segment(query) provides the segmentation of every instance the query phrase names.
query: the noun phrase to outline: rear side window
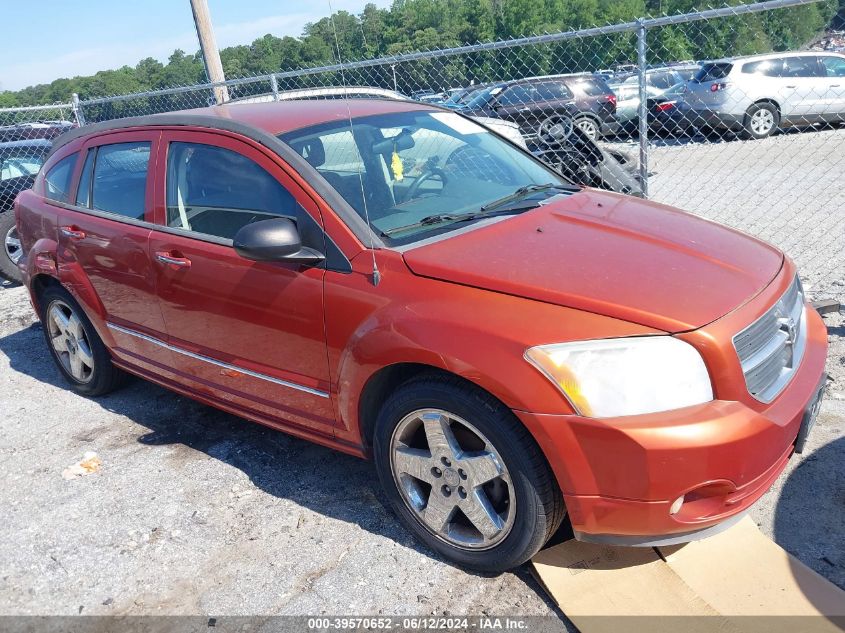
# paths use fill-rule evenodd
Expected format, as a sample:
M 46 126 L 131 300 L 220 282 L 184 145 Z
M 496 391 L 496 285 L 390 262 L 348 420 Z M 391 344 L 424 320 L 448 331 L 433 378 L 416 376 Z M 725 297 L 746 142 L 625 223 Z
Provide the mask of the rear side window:
M 302 211 L 292 194 L 261 166 L 241 154 L 224 148 L 196 143 L 174 142 L 169 145 L 167 164 L 167 226 L 226 239 L 232 239 L 239 229 L 250 223 L 275 217 L 287 217 L 299 223 Z
M 600 96 L 608 94 L 612 92 L 603 80 L 596 78 L 592 79 L 579 79 L 573 83 L 573 88 L 582 94 L 588 96 Z
M 150 142 L 130 142 L 99 146 L 94 160 L 93 181 L 91 188 L 91 208 L 138 220 L 144 220 L 146 187 L 150 152 Z
M 741 69 L 741 72 L 747 74 L 754 74 L 771 77 L 776 77 L 781 76 L 783 65 L 783 59 L 767 59 L 744 64 Z
M 823 56 L 819 58 L 822 65 L 822 69 L 827 77 L 845 77 L 845 58 L 830 56 Z
M 68 202 L 70 187 L 70 182 L 77 157 L 76 153 L 61 160 L 48 171 L 45 176 L 45 197 L 59 202 Z
M 801 77 L 817 77 L 822 76 L 816 56 L 795 56 L 784 58 L 783 66 L 782 77 L 796 78 Z
M 696 75 L 695 80 L 699 82 L 704 82 L 722 79 L 726 78 L 729 75 L 733 68 L 733 64 L 729 63 L 709 63 L 703 65 Z

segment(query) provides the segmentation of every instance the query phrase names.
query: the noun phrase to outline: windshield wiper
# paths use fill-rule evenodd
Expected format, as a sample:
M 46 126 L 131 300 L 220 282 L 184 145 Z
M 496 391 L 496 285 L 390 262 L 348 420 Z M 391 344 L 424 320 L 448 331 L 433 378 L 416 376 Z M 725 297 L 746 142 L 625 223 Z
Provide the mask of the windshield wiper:
M 424 217 L 420 221 L 382 231 L 382 235 L 390 236 L 407 230 L 449 222 L 461 222 L 502 215 L 507 215 L 534 208 L 539 205 L 540 200 L 522 200 L 525 196 L 535 193 L 553 189 L 574 192 L 580 189 L 575 186 L 568 186 L 560 184 L 547 183 L 540 185 L 528 185 L 521 187 L 509 195 L 491 202 L 481 207 L 478 211 L 461 214 L 437 214 Z
M 511 194 L 488 203 L 480 208 L 481 213 L 500 209 L 512 203 L 520 200 L 531 194 L 552 189 L 574 192 L 578 191 L 578 187 L 552 183 L 527 185 L 519 188 Z
M 420 221 L 382 231 L 382 234 L 388 236 L 408 230 L 416 228 L 439 224 L 447 222 L 457 222 L 466 221 L 478 218 L 478 212 L 472 212 L 463 214 L 437 214 L 424 217 Z

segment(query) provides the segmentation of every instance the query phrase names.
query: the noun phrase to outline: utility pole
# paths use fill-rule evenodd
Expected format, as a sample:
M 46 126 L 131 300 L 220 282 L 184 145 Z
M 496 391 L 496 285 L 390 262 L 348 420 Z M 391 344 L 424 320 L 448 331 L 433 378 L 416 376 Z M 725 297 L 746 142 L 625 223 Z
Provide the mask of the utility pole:
M 206 72 L 210 82 L 217 84 L 224 82 L 225 78 L 208 7 L 207 0 L 190 0 L 197 33 L 203 57 Z M 229 100 L 228 87 L 223 85 L 213 87 L 214 96 L 216 103 L 220 104 Z

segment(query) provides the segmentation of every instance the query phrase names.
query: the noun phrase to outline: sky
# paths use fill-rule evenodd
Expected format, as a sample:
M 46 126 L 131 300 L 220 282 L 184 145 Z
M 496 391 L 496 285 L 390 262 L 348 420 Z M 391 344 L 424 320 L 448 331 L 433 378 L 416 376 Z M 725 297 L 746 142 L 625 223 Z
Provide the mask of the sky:
M 83 0 L 69 3 L 65 0 L 37 0 L 36 8 L 25 2 L 7 2 L 2 10 L 3 35 L 0 39 L 0 90 L 14 90 L 64 77 L 92 74 L 98 70 L 115 69 L 125 65 L 133 66 L 143 58 L 152 57 L 164 62 L 177 47 L 191 54 L 199 49 L 189 0 Z M 304 26 L 330 14 L 330 9 L 360 13 L 368 0 L 298 0 L 297 0 L 208 0 L 219 48 L 248 43 L 266 34 L 300 36 Z M 391 0 L 369 0 L 381 8 L 390 7 Z

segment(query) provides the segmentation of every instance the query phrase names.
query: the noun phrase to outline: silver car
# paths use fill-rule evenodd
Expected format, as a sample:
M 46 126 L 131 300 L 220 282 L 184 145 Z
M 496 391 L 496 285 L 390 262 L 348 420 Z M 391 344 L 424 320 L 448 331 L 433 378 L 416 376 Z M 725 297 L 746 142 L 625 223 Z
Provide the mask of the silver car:
M 833 53 L 799 52 L 788 52 L 719 60 L 704 63 L 696 76 L 688 83 L 684 96 L 686 115 L 692 122 L 718 129 L 728 129 L 738 132 L 745 138 L 765 138 L 781 127 L 845 121 L 845 55 Z

